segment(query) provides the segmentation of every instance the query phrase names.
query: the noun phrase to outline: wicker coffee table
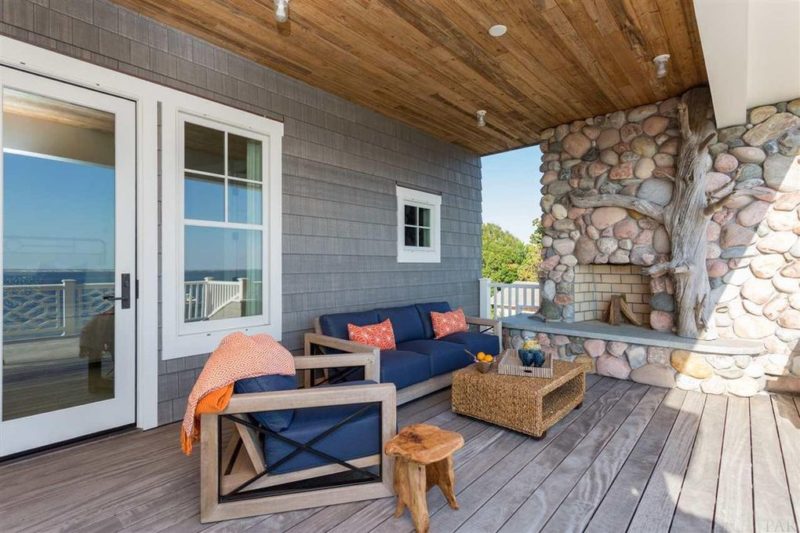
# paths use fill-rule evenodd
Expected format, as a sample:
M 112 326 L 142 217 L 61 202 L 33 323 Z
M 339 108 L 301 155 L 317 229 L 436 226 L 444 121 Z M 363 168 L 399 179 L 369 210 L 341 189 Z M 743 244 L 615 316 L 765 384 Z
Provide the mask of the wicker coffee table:
M 453 377 L 452 390 L 452 410 L 456 413 L 479 419 L 538 438 L 544 438 L 546 431 L 572 410 L 582 405 L 585 389 L 585 374 L 583 365 L 557 360 L 553 362 L 553 378 L 537 378 L 498 374 L 495 368 L 486 373 L 481 373 L 472 365 L 456 372 Z

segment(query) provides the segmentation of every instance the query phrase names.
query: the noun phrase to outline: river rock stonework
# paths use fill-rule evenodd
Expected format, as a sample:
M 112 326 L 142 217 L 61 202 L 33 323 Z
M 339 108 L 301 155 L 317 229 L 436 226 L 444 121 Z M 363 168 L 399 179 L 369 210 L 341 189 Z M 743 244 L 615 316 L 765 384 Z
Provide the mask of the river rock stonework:
M 708 249 L 706 266 L 711 284 L 716 329 L 721 339 L 746 339 L 763 343 L 762 356 L 783 357 L 793 353 L 800 337 L 800 125 L 800 99 L 750 110 L 747 125 L 719 129 L 710 149 L 712 160 L 707 191 L 711 201 L 736 192 L 733 202 L 713 215 L 707 230 Z M 540 278 L 553 289 L 542 296 L 540 313 L 546 320 L 573 322 L 584 317 L 575 290 L 576 271 L 584 265 L 629 265 L 644 267 L 669 259 L 671 245 L 665 228 L 651 219 L 619 207 L 578 208 L 570 203 L 571 191 L 634 196 L 665 206 L 671 199 L 676 156 L 681 142 L 677 113 L 678 97 L 653 104 L 578 121 L 542 132 L 542 223 L 546 237 Z M 673 285 L 669 276 L 650 278 L 649 325 L 655 330 L 672 331 L 674 323 Z M 744 375 L 732 379 L 739 372 L 721 372 L 715 366 L 712 378 L 745 380 L 723 388 L 719 379 L 703 386 L 709 378 L 697 378 L 687 374 L 676 383 L 704 388 L 711 392 L 752 390 L 760 363 L 739 368 Z M 630 377 L 669 382 L 668 371 L 630 368 Z M 604 359 L 599 368 L 608 368 L 610 361 Z M 792 362 L 786 360 L 784 370 L 791 370 Z M 774 108 L 774 113 L 764 113 L 766 107 Z M 616 374 L 624 370 L 613 364 Z

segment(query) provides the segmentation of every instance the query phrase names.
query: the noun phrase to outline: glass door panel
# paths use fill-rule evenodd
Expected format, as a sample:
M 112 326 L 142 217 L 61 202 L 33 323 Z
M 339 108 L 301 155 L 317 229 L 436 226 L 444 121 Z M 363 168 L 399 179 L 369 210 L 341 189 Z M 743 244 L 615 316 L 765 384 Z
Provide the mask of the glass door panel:
M 133 216 L 134 115 L 131 102 L 3 68 L 2 105 L 2 222 L 3 256 L 2 398 L 0 419 L 0 456 L 133 422 L 134 324 L 130 295 L 135 239 Z M 44 428 L 48 419 L 53 426 Z

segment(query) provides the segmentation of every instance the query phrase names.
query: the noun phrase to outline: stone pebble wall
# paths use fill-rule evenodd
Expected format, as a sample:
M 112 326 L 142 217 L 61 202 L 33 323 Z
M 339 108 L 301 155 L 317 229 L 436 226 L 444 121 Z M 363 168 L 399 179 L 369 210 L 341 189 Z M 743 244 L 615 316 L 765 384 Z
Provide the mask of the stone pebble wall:
M 732 206 L 716 213 L 708 226 L 708 268 L 716 310 L 714 316 L 721 338 L 756 339 L 764 343 L 764 354 L 791 354 L 800 335 L 800 164 L 800 98 L 789 102 L 755 108 L 748 112 L 748 124 L 719 130 L 717 142 L 710 147 L 713 163 L 707 191 L 712 198 L 719 198 L 732 191 L 758 187 L 756 197 L 740 195 Z M 672 184 L 668 177 L 675 174 L 675 159 L 681 142 L 677 117 L 678 97 L 665 101 L 561 125 L 542 132 L 542 222 L 545 226 L 541 314 L 552 320 L 575 321 L 575 267 L 579 264 L 626 264 L 645 266 L 666 260 L 670 252 L 670 239 L 662 225 L 633 212 L 614 207 L 583 209 L 570 205 L 569 192 L 586 191 L 635 196 L 665 206 L 672 196 Z M 673 327 L 673 287 L 668 275 L 651 279 L 650 324 L 655 330 L 670 331 Z
M 767 375 L 779 376 L 785 374 L 788 368 L 800 376 L 800 356 L 791 357 L 785 354 L 767 354 L 754 357 L 747 355 L 735 356 L 703 354 L 684 350 L 572 336 L 554 335 L 507 328 L 504 332 L 504 347 L 518 349 L 528 339 L 536 339 L 544 350 L 556 358 L 582 363 L 589 372 L 620 379 L 627 379 L 647 385 L 703 392 L 709 394 L 728 394 L 744 397 L 754 396 L 765 388 Z

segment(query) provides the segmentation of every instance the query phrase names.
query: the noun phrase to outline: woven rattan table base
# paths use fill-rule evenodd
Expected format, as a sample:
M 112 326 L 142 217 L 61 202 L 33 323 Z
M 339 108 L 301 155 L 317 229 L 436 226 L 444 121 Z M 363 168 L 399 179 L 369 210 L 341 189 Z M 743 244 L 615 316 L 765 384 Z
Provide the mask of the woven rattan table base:
M 478 372 L 473 365 L 458 371 L 453 375 L 452 392 L 452 410 L 456 413 L 472 417 L 539 438 L 543 437 L 547 430 L 572 410 L 582 404 L 585 390 L 585 374 L 583 365 L 564 361 L 554 361 L 554 378 L 536 378 L 497 374 L 495 368 L 485 374 Z

